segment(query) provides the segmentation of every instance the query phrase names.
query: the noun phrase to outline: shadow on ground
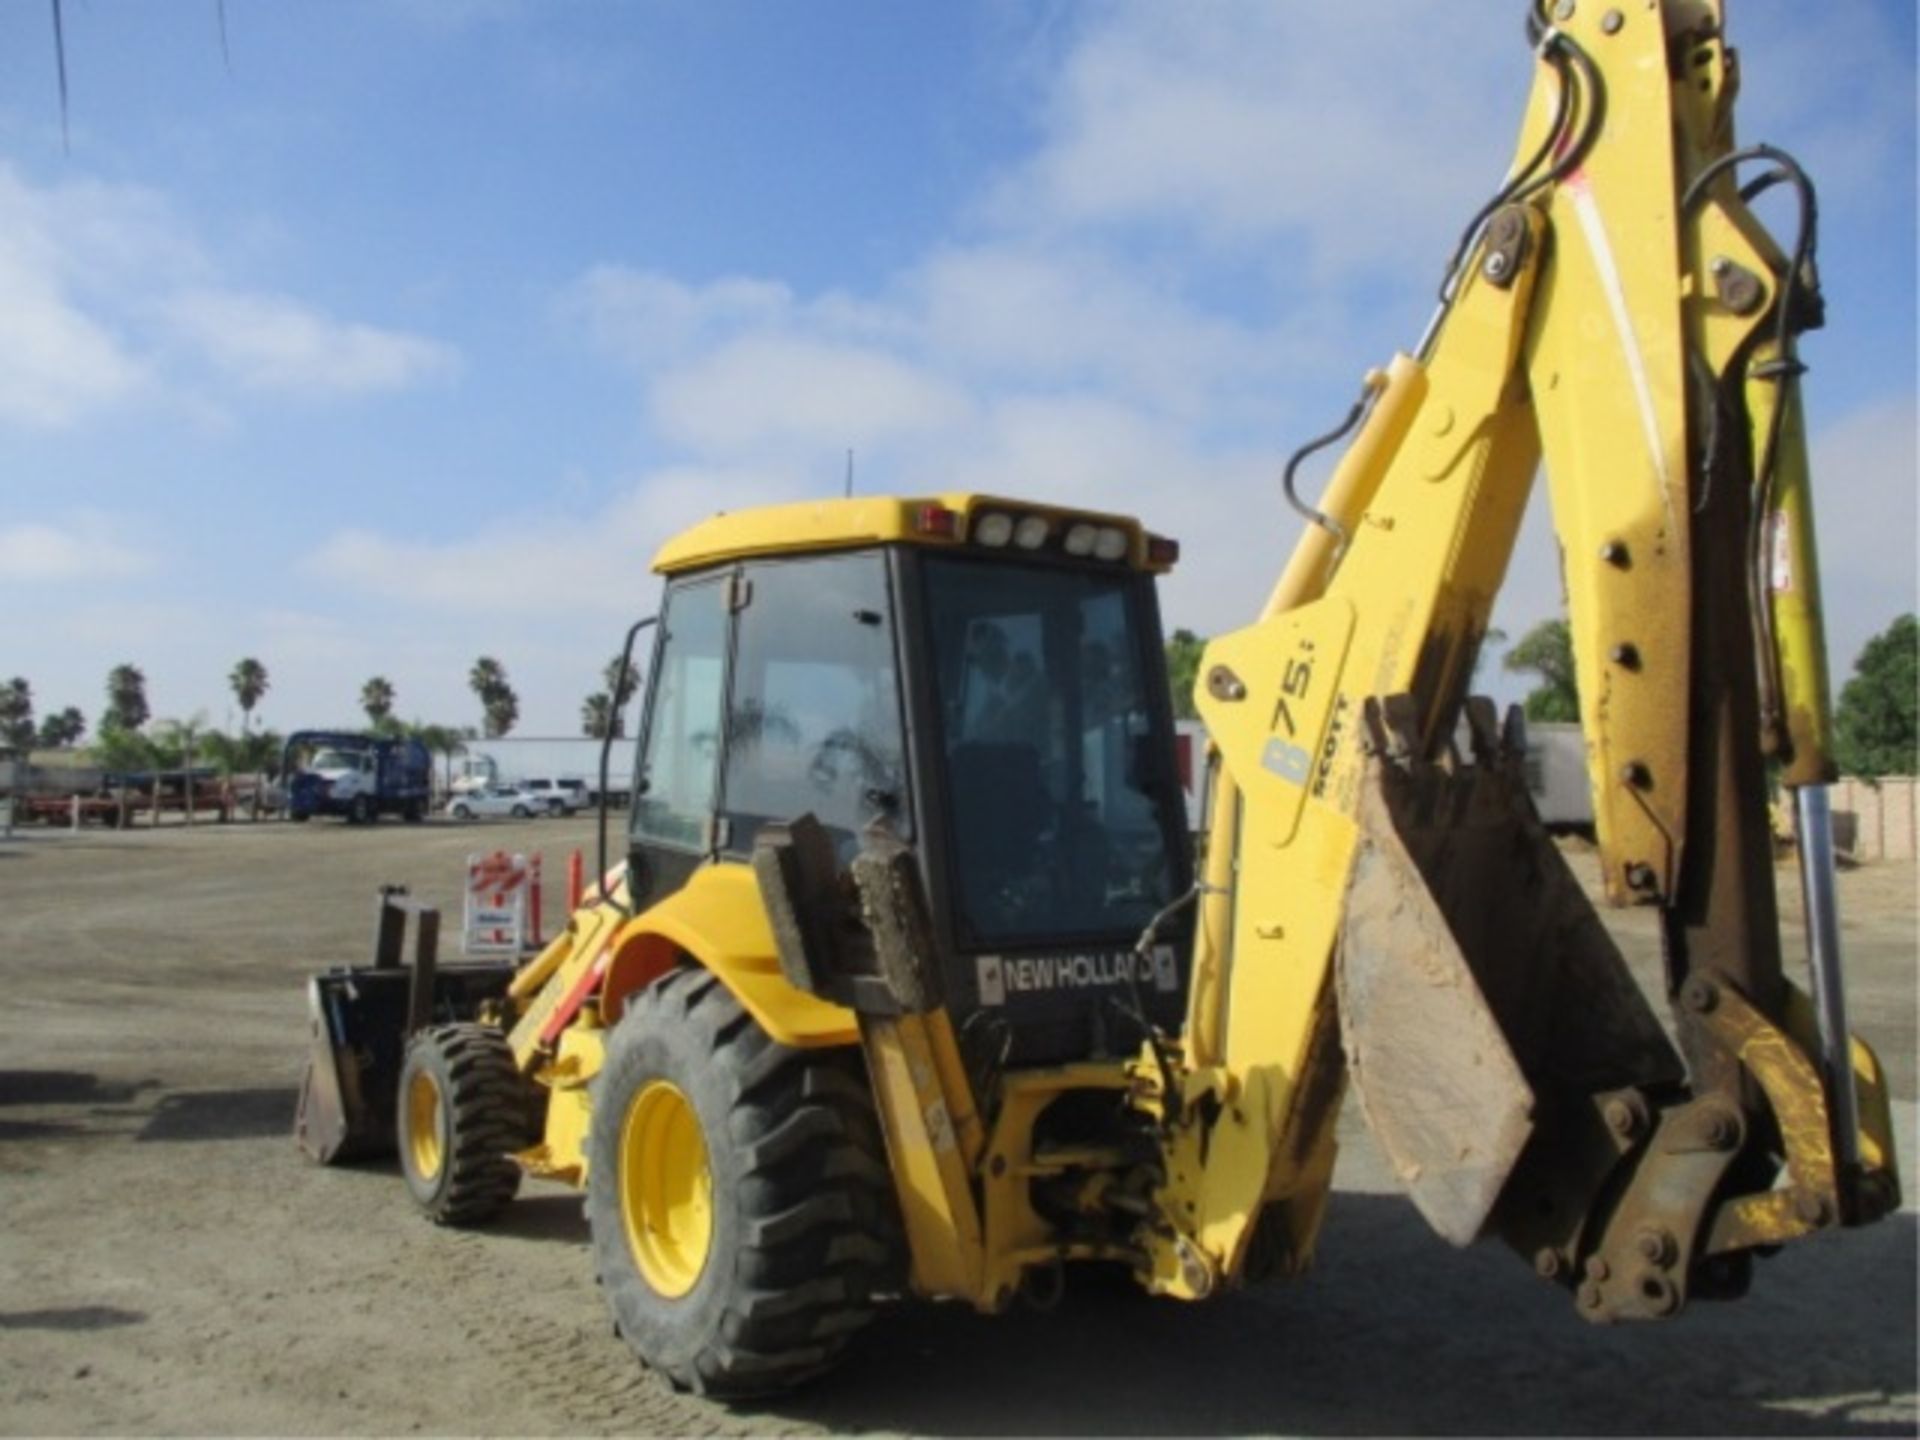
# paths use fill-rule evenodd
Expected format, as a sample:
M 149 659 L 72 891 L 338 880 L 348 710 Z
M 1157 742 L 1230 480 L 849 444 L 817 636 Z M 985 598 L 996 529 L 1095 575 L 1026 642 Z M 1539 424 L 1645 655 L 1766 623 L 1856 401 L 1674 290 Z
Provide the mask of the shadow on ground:
M 81 1306 L 76 1307 L 7 1312 L 0 1312 L 0 1330 L 94 1331 L 145 1323 L 146 1313 L 105 1306 Z
M 486 1224 L 489 1233 L 520 1239 L 580 1245 L 584 1249 L 590 1238 L 582 1198 L 577 1192 L 524 1195 Z
M 89 1072 L 53 1070 L 0 1070 L 0 1106 L 39 1105 L 118 1105 L 132 1102 L 142 1091 L 157 1087 L 158 1081 L 102 1083 L 98 1076 Z
M 291 1087 L 261 1087 L 208 1091 L 184 1091 L 164 1094 L 136 1137 L 140 1141 L 161 1141 L 258 1138 L 291 1135 L 298 1091 Z
M 807 1391 L 756 1412 L 771 1424 L 806 1420 L 838 1430 L 882 1429 L 946 1434 L 1231 1434 L 1280 1430 L 1300 1434 L 1909 1434 L 1916 1430 L 1915 1215 L 1905 1212 L 1869 1230 L 1807 1241 L 1760 1267 L 1753 1296 L 1738 1305 L 1699 1305 L 1667 1325 L 1597 1327 L 1578 1319 L 1570 1301 L 1498 1247 L 1449 1251 L 1400 1197 L 1337 1193 L 1312 1276 L 1196 1306 L 1119 1294 L 1110 1283 L 1074 1289 L 1054 1313 L 982 1318 L 954 1307 L 917 1306 L 881 1316 L 846 1367 Z

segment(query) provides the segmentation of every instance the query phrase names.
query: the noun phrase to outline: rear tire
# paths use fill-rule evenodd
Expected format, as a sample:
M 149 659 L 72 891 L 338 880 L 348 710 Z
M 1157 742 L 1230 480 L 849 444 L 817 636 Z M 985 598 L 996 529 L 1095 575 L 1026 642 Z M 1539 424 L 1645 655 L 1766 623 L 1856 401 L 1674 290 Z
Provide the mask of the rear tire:
M 594 1088 L 587 1204 L 596 1269 L 619 1333 L 639 1358 L 678 1386 L 725 1398 L 786 1391 L 832 1366 L 868 1320 L 881 1293 L 899 1288 L 902 1247 L 891 1181 L 862 1063 L 855 1049 L 796 1050 L 770 1040 L 716 977 L 695 966 L 672 971 L 635 999 L 612 1035 Z M 661 1163 L 676 1158 L 695 1173 L 665 1173 Z
M 402 812 L 403 822 L 411 824 L 417 824 L 424 821 L 426 814 L 426 807 L 423 801 L 416 799 L 406 802 Z
M 426 1215 L 437 1224 L 467 1227 L 492 1217 L 516 1196 L 522 1170 L 511 1154 L 531 1144 L 529 1086 L 516 1067 L 503 1034 L 487 1026 L 464 1023 L 425 1028 L 410 1043 L 399 1081 L 396 1132 L 403 1176 L 412 1197 Z
M 512 808 L 512 816 L 519 819 L 531 818 L 531 810 L 524 804 L 515 804 Z

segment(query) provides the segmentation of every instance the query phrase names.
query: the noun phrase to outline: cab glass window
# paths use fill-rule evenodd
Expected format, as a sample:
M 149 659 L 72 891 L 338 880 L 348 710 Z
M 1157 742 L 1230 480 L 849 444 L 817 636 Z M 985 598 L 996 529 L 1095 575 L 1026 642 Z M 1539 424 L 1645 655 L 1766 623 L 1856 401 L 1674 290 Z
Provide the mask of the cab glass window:
M 1158 642 L 1129 575 L 1108 572 L 983 565 L 939 555 L 925 564 L 957 903 L 963 939 L 981 945 L 1137 930 L 1172 898 L 1182 873 L 1181 808 L 1161 711 L 1152 703 L 1144 658 Z
M 859 830 L 885 816 L 896 834 L 907 839 L 904 751 L 887 572 L 883 556 L 870 552 L 748 566 L 748 601 L 738 616 L 723 802 L 735 851 L 748 851 L 760 826 L 810 813 L 832 832 L 845 857 L 856 848 Z
M 724 577 L 670 589 L 661 623 L 663 633 L 651 696 L 632 824 L 635 838 L 695 849 L 704 848 L 706 823 L 713 812 L 722 730 L 724 664 L 728 615 Z

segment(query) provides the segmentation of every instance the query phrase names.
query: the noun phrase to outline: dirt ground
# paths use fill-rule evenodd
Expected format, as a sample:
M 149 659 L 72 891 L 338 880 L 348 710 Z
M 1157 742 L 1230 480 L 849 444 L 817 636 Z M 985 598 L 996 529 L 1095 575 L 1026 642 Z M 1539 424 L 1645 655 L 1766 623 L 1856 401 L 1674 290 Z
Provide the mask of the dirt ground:
M 1915 1033 L 1916 875 L 1911 863 L 1861 868 L 1840 881 L 1856 1025 L 1887 1061 L 1897 1096 L 1907 1210 L 1870 1230 L 1799 1244 L 1761 1267 L 1753 1296 L 1738 1306 L 1698 1306 L 1670 1326 L 1594 1329 L 1504 1249 L 1449 1250 L 1396 1192 L 1352 1114 L 1317 1270 L 1307 1279 L 1192 1307 L 1081 1288 L 1056 1312 L 986 1320 L 952 1307 L 904 1306 L 876 1323 L 848 1367 L 798 1397 L 737 1412 L 674 1393 L 635 1365 L 612 1333 L 590 1274 L 579 1201 L 561 1189 L 533 1186 L 488 1233 L 440 1232 L 415 1216 L 391 1170 L 310 1168 L 289 1139 L 306 1031 L 303 976 L 364 958 L 376 883 L 398 880 L 453 912 L 464 853 L 493 845 L 543 849 L 551 871 L 592 832 L 585 820 L 478 827 L 213 826 L 0 841 L 0 1430 L 9 1433 L 685 1433 L 864 1431 L 951 1434 L 1477 1433 L 1914 1434 L 1916 1429 Z M 1637 969 L 1652 974 L 1655 941 L 1646 915 L 1615 925 Z M 1788 925 L 1799 923 L 1791 871 L 1781 871 Z

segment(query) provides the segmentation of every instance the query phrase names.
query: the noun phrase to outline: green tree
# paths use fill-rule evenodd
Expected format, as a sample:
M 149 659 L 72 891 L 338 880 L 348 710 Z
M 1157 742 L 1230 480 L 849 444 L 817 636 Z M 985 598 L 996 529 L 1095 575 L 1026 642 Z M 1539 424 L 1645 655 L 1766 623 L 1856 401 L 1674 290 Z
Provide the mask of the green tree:
M 228 676 L 229 685 L 242 711 L 243 722 L 242 726 L 243 734 L 250 726 L 251 714 L 271 686 L 266 668 L 258 659 L 249 657 L 238 661 Z
M 1843 688 L 1836 713 L 1836 760 L 1845 773 L 1865 777 L 1916 774 L 1920 747 L 1920 621 L 1911 613 L 1901 616 L 1863 648 L 1850 679 Z
M 73 747 L 84 735 L 87 725 L 84 715 L 77 707 L 67 706 L 60 711 L 42 718 L 37 744 L 45 748 L 61 749 Z
M 595 692 L 584 699 L 581 711 L 582 734 L 595 739 L 606 739 L 611 724 L 616 735 L 622 733 L 618 713 L 614 710 L 611 697 L 605 692 Z
M 1197 683 L 1206 640 L 1188 629 L 1175 629 L 1165 644 L 1166 661 L 1174 711 L 1177 718 L 1186 719 L 1198 718 L 1192 695 Z
M 210 757 L 202 751 L 201 743 L 207 728 L 205 712 L 197 712 L 185 720 L 167 719 L 156 722 L 148 739 L 154 768 L 165 770 L 190 769 L 207 762 Z
M 1542 682 L 1525 697 L 1523 709 L 1527 719 L 1549 722 L 1578 722 L 1580 712 L 1570 628 L 1565 620 L 1553 619 L 1539 623 L 1520 638 L 1503 656 L 1503 668 L 1511 672 L 1535 674 Z
M 91 750 L 93 763 L 109 771 L 122 773 L 155 768 L 155 756 L 147 737 L 138 730 L 125 727 L 110 710 L 100 723 Z
M 360 705 L 377 731 L 391 716 L 396 696 L 393 685 L 385 677 L 376 675 L 365 682 L 360 692 Z
M 31 749 L 36 739 L 36 729 L 33 718 L 33 699 L 30 683 L 23 677 L 15 677 L 0 686 L 0 745 L 24 752 Z
M 469 671 L 469 685 L 481 702 L 483 711 L 483 729 L 487 738 L 499 738 L 509 733 L 518 719 L 518 698 L 510 684 L 504 666 L 495 658 L 482 655 Z
M 104 734 L 109 718 L 117 729 L 135 733 L 146 723 L 151 713 L 146 696 L 146 681 L 142 670 L 129 663 L 122 663 L 110 671 L 107 681 L 108 710 L 99 727 Z

